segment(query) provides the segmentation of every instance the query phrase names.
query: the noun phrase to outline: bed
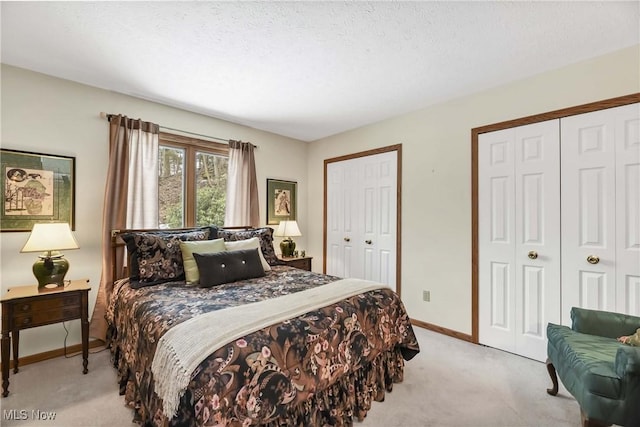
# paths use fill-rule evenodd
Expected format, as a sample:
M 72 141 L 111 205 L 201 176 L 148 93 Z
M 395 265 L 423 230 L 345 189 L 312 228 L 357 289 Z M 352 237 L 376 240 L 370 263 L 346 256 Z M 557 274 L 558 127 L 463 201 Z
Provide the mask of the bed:
M 352 425 L 354 419 L 363 420 L 373 401 L 382 401 L 386 392 L 403 379 L 404 363 L 420 351 L 407 312 L 397 294 L 384 285 L 330 276 L 280 265 L 273 249 L 272 229 L 226 230 L 212 227 L 178 230 L 122 230 L 113 233 L 113 252 L 127 246 L 128 272 L 115 281 L 107 312 L 109 343 L 125 402 L 135 410 L 134 420 L 143 425 L 164 426 L 271 426 Z M 252 268 L 255 273 L 230 273 L 237 264 L 242 271 Z M 114 264 L 114 272 L 123 270 Z

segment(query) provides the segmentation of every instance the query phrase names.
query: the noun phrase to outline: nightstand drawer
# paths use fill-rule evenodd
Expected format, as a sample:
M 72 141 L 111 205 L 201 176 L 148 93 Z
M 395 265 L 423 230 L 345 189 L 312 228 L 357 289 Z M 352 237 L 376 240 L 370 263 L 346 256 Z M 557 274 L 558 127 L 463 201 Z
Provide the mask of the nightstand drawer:
M 16 302 L 12 304 L 16 315 L 35 313 L 40 312 L 44 310 L 67 307 L 77 306 L 81 306 L 81 297 L 80 293 L 75 295 L 70 295 L 62 297 L 57 296 L 55 297 L 32 301 Z
M 278 259 L 286 265 L 290 267 L 311 271 L 312 267 L 311 263 L 312 261 L 312 257 L 305 257 L 293 258 L 285 257 L 281 257 Z
M 14 317 L 14 327 L 27 328 L 45 325 L 51 323 L 55 323 L 68 320 L 78 319 L 81 314 L 81 305 L 71 307 L 63 307 L 41 311 L 34 312 L 30 314 L 21 315 L 19 314 Z

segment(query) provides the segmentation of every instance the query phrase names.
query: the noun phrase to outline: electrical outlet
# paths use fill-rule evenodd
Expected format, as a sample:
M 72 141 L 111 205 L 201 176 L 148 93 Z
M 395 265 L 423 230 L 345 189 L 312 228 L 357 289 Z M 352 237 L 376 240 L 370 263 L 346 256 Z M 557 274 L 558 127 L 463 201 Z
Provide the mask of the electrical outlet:
M 426 290 L 423 290 L 423 301 L 430 302 L 430 291 Z

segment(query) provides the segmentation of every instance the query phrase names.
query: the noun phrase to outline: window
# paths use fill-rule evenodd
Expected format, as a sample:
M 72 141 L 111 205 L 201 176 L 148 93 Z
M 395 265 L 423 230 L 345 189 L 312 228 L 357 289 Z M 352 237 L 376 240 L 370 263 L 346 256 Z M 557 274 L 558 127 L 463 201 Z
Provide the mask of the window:
M 160 133 L 159 142 L 159 228 L 174 228 L 224 224 L 228 162 L 228 145 L 187 137 L 164 133 Z

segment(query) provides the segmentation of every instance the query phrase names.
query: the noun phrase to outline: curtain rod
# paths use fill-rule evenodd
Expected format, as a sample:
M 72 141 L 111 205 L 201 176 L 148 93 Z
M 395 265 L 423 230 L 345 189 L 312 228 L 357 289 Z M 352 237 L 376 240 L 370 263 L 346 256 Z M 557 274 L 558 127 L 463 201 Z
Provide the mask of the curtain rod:
M 158 125 L 161 129 L 171 130 L 192 135 L 203 137 L 220 141 L 224 142 L 228 144 L 231 140 L 197 133 L 174 128 Z M 118 115 L 102 112 L 100 112 L 100 116 L 110 122 L 110 118 Z M 258 148 L 258 145 L 252 144 L 254 148 Z

